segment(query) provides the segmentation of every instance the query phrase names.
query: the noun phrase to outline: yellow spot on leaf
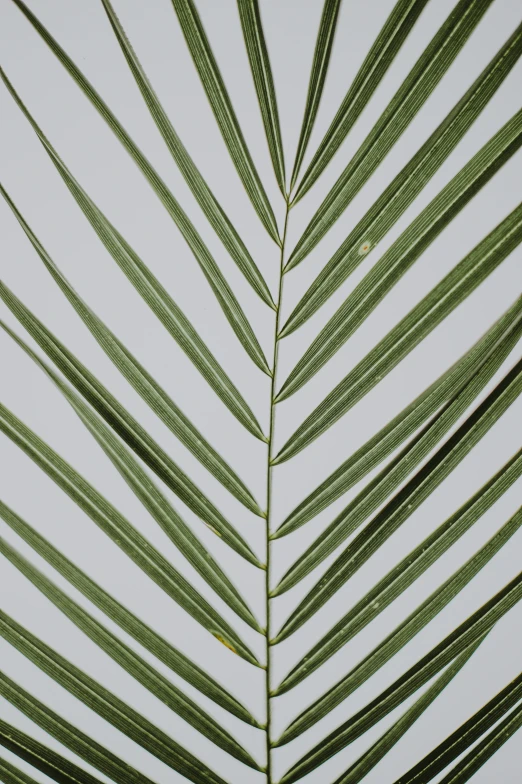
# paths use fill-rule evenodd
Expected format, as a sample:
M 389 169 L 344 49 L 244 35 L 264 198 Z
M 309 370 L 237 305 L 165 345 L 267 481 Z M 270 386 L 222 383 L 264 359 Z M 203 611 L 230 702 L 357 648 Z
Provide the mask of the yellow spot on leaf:
M 368 253 L 371 247 L 371 243 L 367 241 L 366 241 L 361 244 L 361 245 L 358 250 L 358 254 L 362 256 Z
M 235 648 L 224 638 L 219 634 L 215 633 L 214 634 L 215 638 L 220 642 L 227 648 L 233 652 L 237 654 L 237 652 Z
M 216 535 L 221 538 L 222 538 L 221 534 L 214 528 L 209 524 L 207 523 L 204 524 Z

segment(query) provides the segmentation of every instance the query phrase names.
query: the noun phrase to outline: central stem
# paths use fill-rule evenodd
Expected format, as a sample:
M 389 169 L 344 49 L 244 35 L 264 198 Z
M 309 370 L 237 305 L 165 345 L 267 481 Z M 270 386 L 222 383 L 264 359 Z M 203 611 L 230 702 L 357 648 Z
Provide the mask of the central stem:
M 270 418 L 268 440 L 267 465 L 267 506 L 266 529 L 266 757 L 267 761 L 266 766 L 267 784 L 272 784 L 271 726 L 271 648 L 270 644 L 271 634 L 270 578 L 271 566 L 271 542 L 272 490 L 272 468 L 271 464 L 273 448 L 275 425 L 275 403 L 278 353 L 279 345 L 278 334 L 280 330 L 280 317 L 282 300 L 284 275 L 283 271 L 286 237 L 290 207 L 287 200 L 281 244 L 280 267 L 276 305 L 276 311 L 271 389 L 270 394 Z

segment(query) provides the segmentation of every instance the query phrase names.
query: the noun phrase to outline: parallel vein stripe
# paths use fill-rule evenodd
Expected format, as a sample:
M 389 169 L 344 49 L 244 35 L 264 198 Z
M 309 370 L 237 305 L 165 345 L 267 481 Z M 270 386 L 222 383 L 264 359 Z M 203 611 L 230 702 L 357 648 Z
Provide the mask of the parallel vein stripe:
M 215 635 L 229 642 L 232 650 L 254 665 L 259 666 L 257 660 L 232 628 L 174 567 L 140 534 L 120 512 L 62 458 L 0 403 L 0 431 L 6 435 L 40 467 L 93 521 L 105 533 L 169 596 L 192 616 L 201 625 Z
M 0 321 L 0 325 L 50 379 L 60 391 L 135 494 L 177 548 L 187 559 L 205 581 L 228 606 L 243 620 L 255 630 L 262 633 L 260 626 L 243 598 L 212 556 L 182 519 L 166 498 L 130 453 L 121 443 L 109 427 L 105 425 L 73 390 L 14 333 Z
M 309 708 L 284 732 L 280 742 L 288 742 L 315 724 L 323 716 L 355 691 L 392 658 L 446 607 L 473 579 L 492 559 L 522 526 L 522 507 L 481 549 L 435 591 L 403 622 L 375 648 L 339 682 Z
M 431 780 L 494 725 L 502 716 L 513 708 L 522 698 L 522 672 L 493 698 L 431 752 L 405 774 L 398 779 L 394 784 L 424 784 Z M 502 724 L 497 729 L 503 730 Z M 522 710 L 521 704 L 518 710 Z
M 203 178 L 177 134 L 170 120 L 152 86 L 109 0 L 102 0 L 106 12 L 120 46 L 145 102 L 170 152 L 202 210 L 240 270 L 258 295 L 271 307 L 275 307 L 267 285 L 244 243 Z M 100 99 L 89 87 L 87 80 L 83 77 L 79 84 L 84 86 L 87 95 L 95 106 Z M 79 72 L 75 65 L 69 71 L 73 77 Z M 109 123 L 110 116 L 105 117 Z
M 0 500 L 0 515 L 6 524 L 42 558 L 109 618 L 170 669 L 215 703 L 250 725 L 259 728 L 259 724 L 236 698 L 231 695 L 207 673 L 111 596 L 69 560 L 17 514 Z
M 0 552 L 23 573 L 52 601 L 80 628 L 103 650 L 155 696 L 211 741 L 228 753 L 250 767 L 259 769 L 256 763 L 237 741 L 210 716 L 140 657 L 71 600 L 56 586 L 27 562 L 19 553 L 0 537 Z M 131 717 L 132 711 L 113 695 L 10 617 L 0 609 L 0 635 L 8 642 L 54 680 L 95 710 L 104 718 L 108 718 L 103 706 L 105 700 L 115 712 L 123 707 L 123 712 Z M 162 740 L 169 746 L 171 741 L 165 736 Z
M 16 208 L 0 183 L 0 191 L 8 203 L 46 268 L 99 344 L 129 382 L 169 429 L 211 473 L 219 481 L 239 500 L 256 515 L 263 515 L 249 490 L 225 461 L 207 441 L 155 380 L 80 297 L 57 267 Z M 6 305 L 12 302 L 24 324 L 46 352 L 44 334 L 50 335 L 40 322 L 12 295 L 6 294 Z M 79 388 L 73 371 L 67 371 L 62 360 L 61 370 Z M 72 363 L 80 374 L 81 363 L 74 358 Z M 58 347 L 59 341 L 51 339 Z M 60 367 L 60 360 L 54 359 Z M 93 375 L 86 371 L 85 376 Z M 63 352 L 69 353 L 62 347 Z
M 471 645 L 484 636 L 492 627 L 499 620 L 522 599 L 522 572 L 500 591 L 391 685 L 361 710 L 332 732 L 294 765 L 281 779 L 280 784 L 291 784 L 316 768 L 358 738 L 428 681 Z
M 398 0 L 367 55 L 299 184 L 292 201 L 294 206 L 309 190 L 329 163 L 348 134 L 388 70 L 418 18 L 429 0 Z
M 0 280 L 0 297 L 34 339 L 105 421 L 154 472 L 196 515 L 231 547 L 251 563 L 262 568 L 258 560 L 241 536 L 214 505 L 199 489 L 147 432 L 91 373 L 65 348 Z M 13 334 L 3 323 L 2 328 Z
M 0 758 L 0 780 L 4 782 L 4 784 L 38 784 L 35 780 L 4 759 Z M 62 776 L 62 780 L 63 784 L 68 784 L 74 781 L 73 777 L 64 773 Z M 57 772 L 53 771 L 54 775 L 50 772 L 49 774 L 51 778 L 58 780 L 55 775 L 59 775 Z M 90 782 L 92 784 L 96 781 L 100 782 L 93 777 L 91 777 Z M 77 783 L 82 779 L 76 779 Z
M 303 260 L 326 234 L 375 170 L 424 104 L 453 62 L 493 0 L 460 0 L 422 55 L 376 124 L 315 213 L 290 256 L 289 262 L 294 265 Z
M 522 448 L 471 498 L 427 537 L 392 569 L 334 625 L 332 629 L 295 665 L 277 689 L 277 694 L 281 694 L 298 685 L 362 630 L 382 612 L 468 531 L 522 475 Z
M 86 771 L 71 761 L 27 735 L 17 728 L 0 719 L 0 745 L 41 772 L 60 784 L 102 784 L 101 780 Z M 70 725 L 61 728 L 57 721 L 57 732 L 60 738 L 67 738 L 67 746 L 76 752 L 80 757 L 119 784 L 154 784 L 154 782 Z M 23 774 L 13 773 L 14 767 L 2 759 L 1 764 L 2 776 L 7 769 L 8 774 L 16 775 L 15 784 L 38 784 Z M 16 685 L 11 681 L 14 700 Z M 3 686 L 7 690 L 9 681 Z M 10 784 L 10 778 L 5 779 Z
M 455 397 L 497 350 L 502 351 L 502 346 L 514 336 L 522 334 L 522 297 L 519 297 L 503 316 L 457 361 L 392 420 L 373 436 L 346 460 L 316 488 L 291 512 L 278 529 L 278 535 L 282 536 L 295 530 L 306 523 L 330 505 L 387 457 L 446 403 Z M 407 448 L 415 446 L 413 440 Z
M 278 400 L 285 399 L 298 390 L 337 352 L 373 311 L 391 289 L 419 258 L 429 245 L 509 159 L 519 150 L 522 143 L 522 112 L 519 112 L 479 153 L 480 167 L 469 164 L 403 234 L 372 268 L 363 280 L 354 289 L 314 340 L 288 376 L 278 394 Z M 431 292 L 429 301 L 435 302 L 442 290 L 442 283 Z M 448 285 L 454 279 L 447 276 Z M 428 296 L 422 301 L 428 303 Z M 420 304 L 415 311 L 421 310 Z
M 125 784 L 129 781 L 148 783 L 149 779 L 123 762 L 38 700 L 31 695 L 4 673 L 0 673 L 0 694 L 33 721 L 68 748 L 120 784 Z M 169 751 L 165 750 L 165 763 L 196 784 L 226 784 L 223 780 L 202 762 L 169 738 L 171 747 Z M 140 724 L 148 724 L 138 715 L 127 719 L 122 712 L 115 720 L 121 720 L 121 726 L 127 727 L 131 737 L 141 735 Z M 156 742 L 159 748 L 160 740 L 155 738 L 152 725 L 143 730 L 143 738 L 147 737 L 151 745 Z M 27 738 L 33 749 L 38 747 Z
M 277 182 L 284 197 L 286 192 L 285 179 L 285 168 L 284 157 L 276 95 L 268 51 L 265 39 L 258 0 L 238 0 L 238 8 L 244 37 L 264 126 L 270 154 Z
M 263 372 L 269 374 L 269 369 L 258 341 L 240 305 L 212 256 L 186 215 L 162 182 L 163 188 L 158 190 L 165 206 L 177 224 L 215 295 L 229 323 L 248 355 Z M 15 101 L 31 125 L 55 167 L 99 237 L 113 255 L 115 250 L 110 247 L 116 245 L 117 252 L 132 256 L 135 264 L 145 266 L 118 232 L 93 203 L 74 178 L 41 130 L 15 90 L 4 71 L 0 67 L 0 76 Z M 146 270 L 149 285 L 154 279 L 150 271 Z
M 387 753 L 393 748 L 412 726 L 459 673 L 473 655 L 484 639 L 483 637 L 476 643 L 472 645 L 461 654 L 426 691 L 392 726 L 389 730 L 382 735 L 348 770 L 337 779 L 333 784 L 359 784 Z
M 280 241 L 275 216 L 252 159 L 241 130 L 224 82 L 193 0 L 171 0 L 190 53 L 231 158 L 248 195 L 262 223 L 272 238 L 280 245 Z
M 290 191 L 294 189 L 317 115 L 330 60 L 341 2 L 341 0 L 324 0 L 324 4 L 317 37 L 310 76 L 307 97 L 291 180 Z M 302 189 L 300 185 L 297 194 Z
M 387 503 L 337 558 L 319 581 L 307 594 L 285 623 L 277 639 L 282 639 L 294 632 L 334 595 L 337 590 L 352 576 L 413 513 L 460 463 L 522 393 L 522 358 L 514 366 L 464 422 L 427 462 Z M 341 534 L 346 537 L 346 525 Z M 357 524 L 362 522 L 360 517 Z
M 433 302 L 428 296 L 372 349 L 327 396 L 302 423 L 282 448 L 277 456 L 280 461 L 292 457 L 321 435 L 348 411 L 405 357 L 459 303 L 459 286 L 453 291 L 454 278 L 458 279 L 462 270 L 464 274 L 461 283 L 463 290 L 470 292 L 514 250 L 522 240 L 522 204 L 520 204 L 466 256 L 459 266 L 440 286 L 436 296 L 444 295 L 440 302 Z
M 354 228 L 309 288 L 288 319 L 280 335 L 287 335 L 303 323 L 330 297 L 376 246 L 397 221 L 441 166 L 464 135 L 510 72 L 522 53 L 522 24 L 504 45 L 467 92 L 433 134 L 395 178 Z M 442 210 L 457 196 L 454 189 L 458 187 L 465 190 L 467 175 L 476 174 L 475 167 L 487 164 L 487 158 L 492 152 L 491 146 L 486 145 L 452 181 L 445 187 L 412 224 L 418 226 L 420 237 L 430 227 L 430 218 L 437 218 L 437 210 Z M 498 133 L 491 142 L 496 143 Z
M 98 209 L 68 171 L 50 146 L 45 148 L 70 191 L 106 248 L 120 268 L 169 333 L 191 360 L 207 382 L 229 409 L 247 429 L 259 438 L 264 439 L 261 429 L 249 407 L 179 307 L 124 238 Z M 40 135 L 40 142 L 45 145 Z

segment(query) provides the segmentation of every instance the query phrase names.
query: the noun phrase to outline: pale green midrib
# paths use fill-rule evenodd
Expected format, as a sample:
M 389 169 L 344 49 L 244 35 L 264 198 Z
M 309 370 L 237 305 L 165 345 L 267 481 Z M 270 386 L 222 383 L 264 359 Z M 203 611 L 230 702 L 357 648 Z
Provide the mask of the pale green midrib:
M 271 617 L 270 596 L 271 546 L 270 531 L 272 504 L 272 471 L 273 447 L 275 427 L 275 405 L 277 374 L 277 366 L 279 342 L 278 335 L 279 331 L 284 279 L 283 270 L 288 221 L 291 208 L 287 197 L 283 231 L 281 243 L 280 263 L 273 350 L 273 368 L 270 393 L 270 420 L 267 447 L 267 506 L 266 529 L 266 570 L 265 591 L 266 613 L 266 724 L 265 730 L 266 736 L 266 776 L 267 784 L 273 784 L 272 777 L 272 752 L 270 732 L 271 728 L 271 661 L 270 626 Z

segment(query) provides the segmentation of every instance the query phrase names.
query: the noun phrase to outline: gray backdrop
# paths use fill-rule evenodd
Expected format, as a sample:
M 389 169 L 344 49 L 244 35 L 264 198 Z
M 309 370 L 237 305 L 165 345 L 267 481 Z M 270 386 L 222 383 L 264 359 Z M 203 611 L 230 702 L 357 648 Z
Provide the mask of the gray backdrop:
M 0 0 L 1 63 L 24 100 L 83 187 L 136 249 L 182 307 L 266 426 L 270 381 L 245 357 L 182 237 L 122 147 L 10 0 Z M 6 188 L 65 275 L 262 499 L 265 491 L 266 447 L 248 435 L 213 394 L 117 268 L 78 209 L 29 126 L 2 85 L 0 89 L 0 167 Z M 0 496 L 102 585 L 245 700 L 257 717 L 263 717 L 264 675 L 227 651 L 154 586 L 16 446 L 1 436 Z M 522 289 L 520 247 L 433 333 L 335 427 L 275 472 L 275 515 L 277 523 L 322 479 L 461 355 L 503 313 Z M 169 0 L 114 0 L 115 7 L 177 131 L 273 287 L 278 272 L 278 251 L 261 227 L 227 155 Z M 166 149 L 144 105 L 99 1 L 27 0 L 33 9 L 84 71 L 158 169 L 197 226 L 250 317 L 268 355 L 273 333 L 273 316 L 249 288 L 205 220 Z M 280 446 L 321 399 L 379 339 L 521 200 L 522 158 L 520 151 L 448 227 L 332 361 L 304 389 L 277 408 L 276 437 Z M 1 277 L 129 409 L 239 528 L 258 553 L 263 554 L 264 524 L 235 502 L 163 426 L 111 364 L 48 275 L 4 202 L 0 203 Z M 91 481 L 207 596 L 262 657 L 263 643 L 214 596 L 153 522 L 56 389 L 5 334 L 0 334 L 1 400 Z M 275 681 L 388 569 L 472 494 L 520 447 L 522 404 L 520 399 L 433 495 L 310 623 L 275 650 Z M 514 0 L 496 0 L 439 86 L 380 167 L 330 233 L 285 282 L 284 313 L 288 314 L 324 263 L 394 175 L 445 116 L 522 19 L 521 5 Z M 128 677 L 2 558 L 0 576 L 2 608 L 163 728 L 229 780 L 254 784 L 263 780 L 205 740 Z M 459 677 L 368 779 L 368 784 L 390 783 L 520 672 L 522 606 L 501 621 Z M 275 703 L 275 733 L 339 678 L 486 541 L 521 504 L 520 480 L 435 566 L 322 669 Z M 522 545 L 521 531 L 465 591 L 374 678 L 312 730 L 276 753 L 276 777 L 315 743 L 385 687 L 518 572 Z M 322 3 L 318 0 L 264 0 L 261 4 L 276 85 L 288 167 L 293 163 Z M 281 380 L 357 281 L 452 176 L 520 107 L 522 67 L 519 63 L 443 166 L 374 253 L 313 318 L 281 344 Z M 196 1 L 247 140 L 279 220 L 284 208 L 271 168 L 234 0 Z M 291 249 L 318 205 L 456 1 L 431 0 L 341 151 L 311 193 L 291 215 L 288 244 Z M 92 713 L 0 639 L 1 669 L 158 783 L 182 779 Z M 326 130 L 352 78 L 393 5 L 393 0 L 344 1 L 323 101 L 304 166 Z M 175 506 L 230 573 L 261 619 L 263 615 L 263 575 L 248 567 L 174 498 Z M 299 531 L 275 546 L 275 580 L 358 490 L 358 486 Z M 514 738 L 475 776 L 476 783 L 520 781 L 520 738 Z M 314 784 L 332 781 L 404 710 L 400 709 L 306 780 Z M 262 760 L 264 737 L 182 685 Z M 274 603 L 275 626 L 279 625 L 317 578 L 318 571 Z M 2 699 L 0 716 L 72 756 Z M 0 522 L 0 533 L 47 573 L 52 571 Z M 54 573 L 53 578 L 98 618 L 101 614 Z M 519 347 L 484 392 L 483 397 L 521 354 Z M 22 332 L 3 305 L 0 317 Z M 155 662 L 176 683 L 180 679 Z

